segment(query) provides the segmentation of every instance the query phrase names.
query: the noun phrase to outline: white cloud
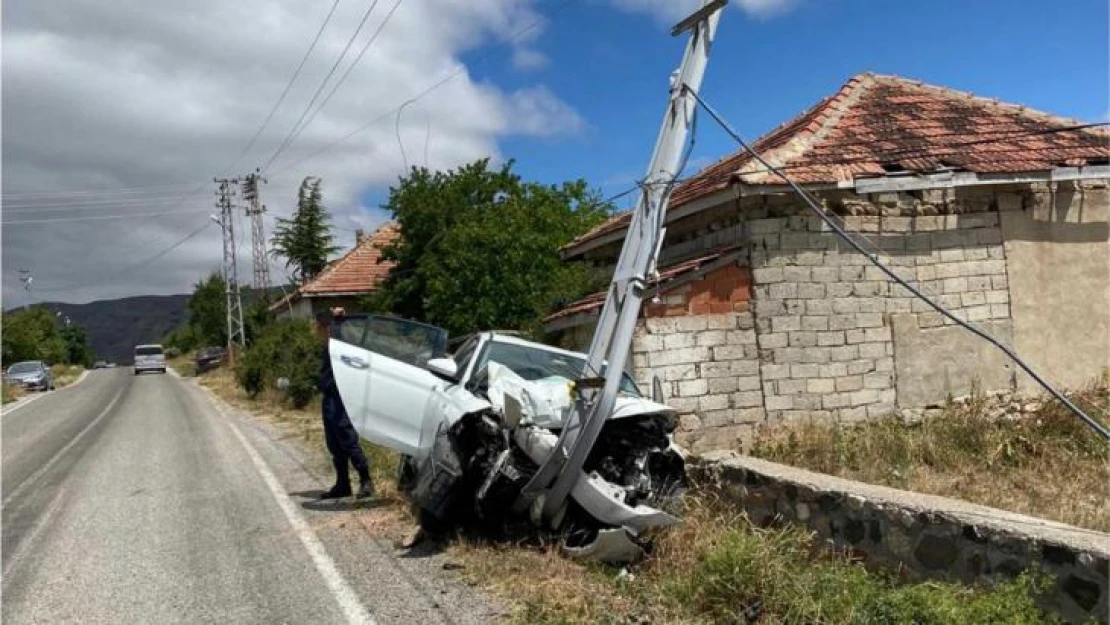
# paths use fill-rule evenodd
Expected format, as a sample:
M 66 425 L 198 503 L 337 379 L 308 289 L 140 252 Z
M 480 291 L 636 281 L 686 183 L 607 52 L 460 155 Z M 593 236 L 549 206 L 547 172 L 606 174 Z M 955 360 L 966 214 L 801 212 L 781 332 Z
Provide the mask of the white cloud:
M 153 4 L 145 0 L 59 0 L 6 4 L 3 25 L 3 163 L 4 221 L 175 210 L 183 191 L 201 187 L 180 206 L 180 216 L 5 226 L 2 233 L 4 306 L 24 300 L 16 268 L 31 268 L 42 298 L 81 301 L 134 294 L 185 292 L 200 274 L 220 265 L 218 229 L 212 228 L 146 268 L 116 276 L 121 269 L 162 250 L 204 223 L 212 207 L 215 174 L 242 175 L 264 162 L 289 131 L 354 30 L 368 4 L 343 1 L 282 107 L 247 156 L 231 172 L 222 172 L 242 150 L 281 92 L 332 3 L 295 0 L 164 0 Z M 272 217 L 290 214 L 300 179 L 309 174 L 323 177 L 326 203 L 340 228 L 373 227 L 386 217 L 374 207 L 362 206 L 368 191 L 385 189 L 410 163 L 446 168 L 483 156 L 499 158 L 498 141 L 509 136 L 553 137 L 582 131 L 585 125 L 578 113 L 542 84 L 511 91 L 471 79 L 467 71 L 402 111 L 399 130 L 406 155 L 403 159 L 392 115 L 339 145 L 331 145 L 460 67 L 460 54 L 485 46 L 501 45 L 518 69 L 539 67 L 544 56 L 534 49 L 543 28 L 534 0 L 428 0 L 404 3 L 321 114 L 273 164 L 261 193 Z M 145 193 L 41 196 L 66 190 L 182 184 Z M 394 2 L 381 1 L 348 56 L 360 50 Z M 240 276 L 249 281 L 249 240 L 242 245 Z M 340 241 L 349 244 L 354 234 L 340 230 Z M 91 285 L 62 292 L 47 289 L 75 285 Z M 341 65 L 332 80 L 345 73 L 349 60 Z M 538 19 L 539 26 L 517 36 Z M 326 147 L 320 156 L 299 162 Z
M 613 4 L 618 8 L 631 13 L 637 13 L 650 15 L 666 25 L 670 25 L 687 16 L 703 4 L 702 0 L 612 0 Z M 735 5 L 754 18 L 768 18 L 783 14 L 795 8 L 803 0 L 734 0 Z
M 548 58 L 542 53 L 534 49 L 522 47 L 518 47 L 513 49 L 512 61 L 515 68 L 522 70 L 527 70 L 538 69 L 546 66 L 549 62 Z

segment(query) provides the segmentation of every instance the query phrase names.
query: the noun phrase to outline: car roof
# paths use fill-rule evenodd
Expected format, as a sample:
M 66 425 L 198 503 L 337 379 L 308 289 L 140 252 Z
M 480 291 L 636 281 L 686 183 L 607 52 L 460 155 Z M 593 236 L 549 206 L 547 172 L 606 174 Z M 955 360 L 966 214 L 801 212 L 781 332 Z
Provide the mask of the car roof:
M 44 361 L 40 360 L 29 360 L 27 361 L 20 361 L 12 364 L 11 366 L 14 366 L 24 364 L 45 364 Z
M 153 347 L 162 348 L 164 347 L 160 344 L 141 344 L 135 346 L 135 349 L 144 348 L 149 348 Z

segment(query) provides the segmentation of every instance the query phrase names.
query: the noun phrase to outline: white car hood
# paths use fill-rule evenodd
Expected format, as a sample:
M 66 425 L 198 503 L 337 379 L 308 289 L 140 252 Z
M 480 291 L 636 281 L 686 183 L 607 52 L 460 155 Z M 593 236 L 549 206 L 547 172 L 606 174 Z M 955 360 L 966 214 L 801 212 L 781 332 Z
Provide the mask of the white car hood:
M 523 415 L 530 423 L 549 429 L 560 429 L 563 425 L 564 414 L 573 401 L 571 394 L 571 381 L 565 378 L 554 377 L 536 381 L 527 381 L 508 368 L 492 361 L 489 365 L 489 388 L 488 395 L 490 402 L 496 410 L 503 412 L 505 395 L 511 396 L 521 404 Z M 621 395 L 616 400 L 612 419 L 625 418 L 650 414 L 664 414 L 672 416 L 677 412 L 672 408 L 644 398 Z

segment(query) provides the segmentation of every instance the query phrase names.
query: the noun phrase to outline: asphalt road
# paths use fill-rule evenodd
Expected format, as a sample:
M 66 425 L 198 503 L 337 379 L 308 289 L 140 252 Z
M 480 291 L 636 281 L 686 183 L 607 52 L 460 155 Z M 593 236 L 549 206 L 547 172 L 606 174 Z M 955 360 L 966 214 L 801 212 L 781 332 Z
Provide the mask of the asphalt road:
M 311 462 L 262 423 L 213 403 L 197 384 L 168 375 L 133 376 L 128 369 L 94 371 L 85 381 L 2 415 L 2 617 L 4 623 L 485 623 L 500 612 L 497 607 L 444 572 L 442 554 L 401 554 L 382 539 L 372 539 L 352 517 L 351 505 L 321 506 L 310 499 L 323 478 L 311 472 Z

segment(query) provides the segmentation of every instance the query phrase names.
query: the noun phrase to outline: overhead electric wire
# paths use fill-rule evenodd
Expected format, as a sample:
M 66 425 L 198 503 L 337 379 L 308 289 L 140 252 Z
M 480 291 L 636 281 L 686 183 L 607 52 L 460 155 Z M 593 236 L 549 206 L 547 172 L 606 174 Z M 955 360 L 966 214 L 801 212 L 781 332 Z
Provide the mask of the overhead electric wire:
M 318 106 L 288 141 L 286 148 L 294 142 L 324 108 L 342 85 L 359 62 L 384 29 L 403 0 L 397 0 L 374 32 L 328 93 Z
M 363 15 L 356 29 L 320 84 L 298 119 L 289 132 L 275 151 L 261 168 L 263 172 L 267 171 L 273 162 L 291 143 L 301 124 L 312 109 L 313 106 L 358 36 L 377 4 L 380 0 L 372 0 L 369 7 Z
M 334 0 L 329 10 L 310 45 L 302 57 L 293 74 L 264 120 L 256 132 L 233 163 L 223 171 L 227 171 L 233 169 L 255 144 L 271 121 L 288 94 L 312 53 L 335 12 L 340 0 Z
M 77 195 L 140 194 L 153 193 L 157 190 L 165 190 L 190 186 L 192 183 L 178 183 L 174 184 L 136 186 L 132 187 L 109 187 L 74 189 L 55 191 L 46 191 L 15 193 L 3 194 L 0 198 L 5 201 L 12 200 L 33 199 L 39 197 L 51 198 Z
M 33 224 L 38 224 L 83 221 L 90 221 L 143 218 L 160 216 L 179 215 L 186 214 L 181 209 L 176 210 L 144 213 L 139 213 L 104 215 L 76 216 L 29 220 L 4 221 L 0 222 L 0 225 L 7 226 Z M 193 210 L 208 210 L 206 209 L 190 209 Z
M 191 232 L 168 247 L 149 257 L 128 265 L 123 268 L 116 271 L 113 277 L 102 281 L 98 283 L 86 283 L 37 289 L 42 292 L 53 292 L 66 291 L 101 286 L 112 283 L 119 274 L 126 273 L 136 268 L 148 265 L 176 249 L 185 243 L 203 232 L 214 224 L 210 221 L 206 221 L 206 223 L 199 228 Z
M 891 279 L 946 318 L 996 347 L 1031 377 L 1043 388 L 1106 440 L 1110 440 L 1110 429 L 1084 412 L 1062 393 L 1043 378 L 1011 349 L 988 333 L 958 317 L 943 306 L 935 302 L 910 283 L 899 276 L 878 259 L 878 255 L 867 251 L 838 224 L 837 220 L 830 218 L 815 200 L 791 178 L 763 158 L 761 154 L 752 149 L 734 129 L 694 90 L 684 84 L 682 88 L 692 95 L 703 109 L 745 150 L 758 162 L 785 182 L 807 205 L 821 219 L 842 239 Z
M 288 164 L 275 171 L 274 175 L 279 174 L 315 157 L 343 143 L 393 115 L 410 101 L 418 101 L 467 70 L 469 66 L 460 62 L 455 69 L 413 96 L 407 98 L 399 105 L 390 109 L 335 141 L 304 157 Z M 545 17 L 541 16 L 508 38 L 508 42 L 512 43 L 534 29 L 545 21 Z M 558 13 L 577 0 L 564 0 L 553 8 L 549 17 Z M 483 61 L 500 48 L 492 47 L 476 57 L 475 62 Z

